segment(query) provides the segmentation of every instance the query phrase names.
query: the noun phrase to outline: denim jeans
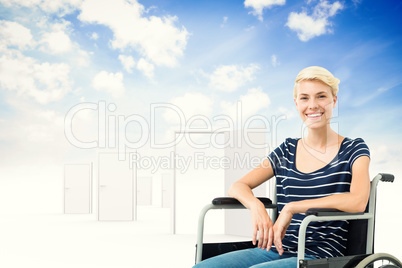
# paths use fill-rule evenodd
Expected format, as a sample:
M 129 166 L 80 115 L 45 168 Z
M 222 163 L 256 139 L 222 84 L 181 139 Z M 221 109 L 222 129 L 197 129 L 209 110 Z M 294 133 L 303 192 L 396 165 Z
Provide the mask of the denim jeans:
M 197 264 L 192 268 L 250 268 L 248 267 L 256 268 L 293 268 L 297 267 L 297 254 L 285 253 L 281 256 L 277 253 L 271 250 L 267 252 L 267 251 L 262 249 L 256 248 L 252 249 L 248 249 L 236 251 L 231 252 L 207 259 Z M 314 259 L 314 257 L 305 255 L 305 259 Z

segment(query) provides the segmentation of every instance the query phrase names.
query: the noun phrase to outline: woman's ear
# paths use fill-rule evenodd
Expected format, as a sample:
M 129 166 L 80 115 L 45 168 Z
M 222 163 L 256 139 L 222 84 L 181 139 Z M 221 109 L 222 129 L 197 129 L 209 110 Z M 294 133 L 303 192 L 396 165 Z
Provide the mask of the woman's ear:
M 337 100 L 337 95 L 336 95 L 334 96 L 333 97 L 333 108 L 337 107 L 336 106 Z

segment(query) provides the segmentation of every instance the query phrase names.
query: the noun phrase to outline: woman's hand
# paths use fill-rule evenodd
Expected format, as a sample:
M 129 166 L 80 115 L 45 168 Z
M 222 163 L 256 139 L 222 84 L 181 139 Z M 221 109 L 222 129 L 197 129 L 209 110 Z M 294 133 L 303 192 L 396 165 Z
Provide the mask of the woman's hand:
M 265 159 L 262 163 L 239 180 L 232 184 L 228 192 L 229 196 L 233 197 L 240 201 L 245 207 L 251 211 L 251 215 L 253 231 L 253 244 L 256 245 L 257 239 L 257 233 L 259 235 L 258 247 L 265 249 L 266 247 L 269 252 L 273 242 L 273 224 L 262 202 L 255 197 L 252 190 L 268 180 L 274 176 L 274 172 L 269 160 Z
M 267 249 L 268 252 L 272 245 L 274 236 L 273 225 L 272 221 L 269 216 L 266 210 L 264 205 L 257 199 L 255 203 L 251 208 L 251 215 L 253 231 L 253 240 L 252 238 L 253 245 L 256 245 L 257 237 L 257 232 L 259 237 L 258 242 L 258 247 L 263 249 Z
M 279 254 L 282 255 L 284 251 L 282 245 L 282 241 L 285 235 L 286 231 L 290 224 L 294 213 L 291 211 L 289 203 L 289 204 L 285 205 L 278 217 L 273 228 L 274 234 L 274 239 L 273 241 L 276 248 Z

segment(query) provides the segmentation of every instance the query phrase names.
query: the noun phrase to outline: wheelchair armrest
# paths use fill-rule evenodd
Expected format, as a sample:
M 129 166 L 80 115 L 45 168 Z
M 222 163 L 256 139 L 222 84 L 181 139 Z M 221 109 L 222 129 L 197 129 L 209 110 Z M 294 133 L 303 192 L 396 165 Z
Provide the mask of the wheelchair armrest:
M 201 211 L 199 216 L 198 225 L 197 240 L 196 263 L 200 262 L 202 258 L 203 241 L 204 223 L 204 219 L 207 212 L 212 209 L 243 209 L 247 208 L 236 199 L 229 197 L 219 197 L 214 199 L 211 203 L 205 206 Z M 265 208 L 276 209 L 277 205 L 272 203 L 271 199 L 264 197 L 256 197 L 264 204 Z
M 245 208 L 237 199 L 230 197 L 219 197 L 214 199 L 213 198 L 212 204 L 215 205 L 232 205 L 239 208 Z M 267 208 L 274 208 L 278 207 L 274 204 L 272 204 L 272 202 L 269 198 L 263 197 L 257 197 L 264 205 Z
M 363 215 L 364 213 L 365 212 L 354 213 L 350 213 L 342 211 L 336 209 L 326 208 L 309 208 L 305 213 L 306 216 L 312 215 L 320 217 L 321 216 L 344 216 L 359 215 Z
M 380 176 L 381 174 L 381 178 L 380 180 L 384 182 L 393 182 L 394 180 L 394 175 L 392 174 L 383 173 L 379 173 Z

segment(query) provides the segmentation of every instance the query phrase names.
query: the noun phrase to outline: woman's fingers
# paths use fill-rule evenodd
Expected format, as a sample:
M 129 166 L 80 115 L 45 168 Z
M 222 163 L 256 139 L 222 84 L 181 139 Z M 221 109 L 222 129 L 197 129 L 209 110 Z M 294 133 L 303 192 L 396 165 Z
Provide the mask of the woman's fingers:
M 283 228 L 279 226 L 275 225 L 274 230 L 274 237 L 273 242 L 280 256 L 281 255 L 282 255 L 284 251 L 283 248 L 282 244 L 282 240 L 284 236 L 284 234 L 283 234 L 286 230 Z
M 265 224 L 264 226 L 263 241 L 262 249 L 266 249 L 267 247 L 269 236 L 269 229 L 270 229 L 268 225 L 269 224 Z
M 253 227 L 253 234 L 252 241 L 253 245 L 256 245 L 257 239 L 258 227 L 259 226 L 255 225 Z
M 280 256 L 281 255 L 282 255 L 284 251 L 283 252 L 282 241 L 280 237 L 280 234 L 275 233 L 274 236 L 274 243 L 277 250 Z
M 273 224 L 265 208 L 261 202 L 261 206 L 256 206 L 251 209 L 252 217 L 252 222 L 253 230 L 252 241 L 253 245 L 257 245 L 257 236 L 258 238 L 258 247 L 262 249 L 266 249 L 268 245 L 270 247 L 272 244 L 273 230 L 272 232 Z
M 269 229 L 268 238 L 267 251 L 269 251 L 271 249 L 274 237 L 274 233 L 273 228 L 271 228 Z
M 255 227 L 253 231 L 253 245 L 256 245 L 257 234 L 258 232 L 258 247 L 262 249 L 270 249 L 272 245 L 274 237 L 273 226 L 273 224 L 268 222 L 269 223 L 260 224 Z
M 259 232 L 258 235 L 258 248 L 263 248 L 264 238 L 263 239 L 264 233 L 264 229 L 263 224 L 259 224 L 258 227 L 259 230 L 257 231 Z
M 279 254 L 282 255 L 284 251 L 282 245 L 282 241 L 285 235 L 286 231 L 289 226 L 293 216 L 293 214 L 290 210 L 286 210 L 286 205 L 285 207 L 282 211 L 277 219 L 273 228 L 274 236 L 274 240 L 273 242 Z

